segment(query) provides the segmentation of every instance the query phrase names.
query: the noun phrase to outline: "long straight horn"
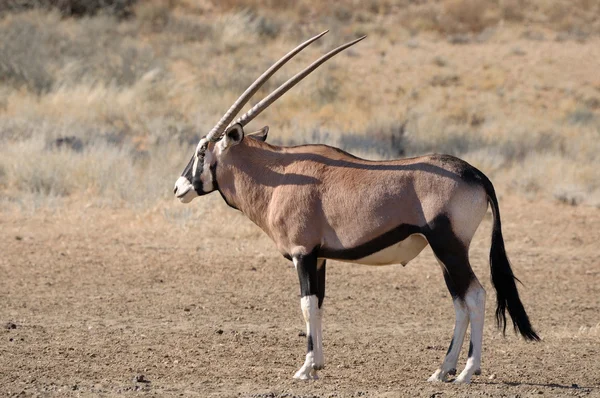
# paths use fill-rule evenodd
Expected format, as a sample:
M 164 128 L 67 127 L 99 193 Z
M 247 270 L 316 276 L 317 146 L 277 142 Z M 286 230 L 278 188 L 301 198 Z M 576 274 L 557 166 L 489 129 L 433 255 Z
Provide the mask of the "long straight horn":
M 251 121 L 275 101 L 317 68 L 326 61 L 342 51 L 364 39 L 367 36 L 362 36 L 331 51 L 321 57 L 306 68 L 291 78 L 270 94 L 258 103 L 242 116 L 235 121 L 243 126 Z
M 237 114 L 250 99 L 273 74 L 287 62 L 302 50 L 309 45 L 327 33 L 329 31 L 327 30 L 302 43 L 287 54 L 274 64 L 266 71 L 250 86 L 246 90 L 235 102 L 208 134 L 207 139 L 211 141 L 215 141 L 219 139 L 225 129 Z

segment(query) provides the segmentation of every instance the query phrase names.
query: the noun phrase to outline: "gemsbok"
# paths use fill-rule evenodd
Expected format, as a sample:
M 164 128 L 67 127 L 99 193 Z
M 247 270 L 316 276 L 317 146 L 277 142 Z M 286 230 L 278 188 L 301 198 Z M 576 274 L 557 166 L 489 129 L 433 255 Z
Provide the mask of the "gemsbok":
M 272 239 L 283 256 L 293 262 L 299 276 L 302 314 L 306 323 L 307 351 L 304 363 L 293 378 L 313 380 L 324 366 L 322 343 L 322 308 L 325 295 L 326 259 L 370 265 L 406 264 L 413 259 L 429 244 L 440 265 L 455 308 L 455 327 L 448 351 L 441 365 L 428 380 L 445 382 L 449 374 L 454 374 L 469 322 L 471 330 L 468 358 L 464 369 L 454 381 L 467 384 L 480 370 L 486 293 L 470 266 L 468 254 L 470 243 L 490 204 L 493 216 L 490 258 L 491 278 L 497 294 L 496 320 L 499 328 L 506 330 L 506 310 L 510 313 L 514 327 L 525 339 L 540 340 L 531 325 L 518 293 L 513 273 L 505 251 L 498 202 L 493 185 L 483 173 L 463 160 L 447 155 L 432 155 L 398 160 L 370 161 L 358 158 L 336 148 L 324 145 L 309 145 L 283 147 L 266 144 L 268 126 L 245 136 L 244 127 L 278 98 L 331 57 L 362 40 L 364 36 L 332 50 L 287 81 L 234 122 L 234 118 L 257 91 L 278 69 L 303 49 L 326 33 L 326 31 L 301 44 L 269 68 L 243 93 L 208 134 L 200 140 L 194 153 L 175 185 L 174 193 L 181 202 L 188 203 L 196 197 L 218 191 L 228 205 L 242 212 Z

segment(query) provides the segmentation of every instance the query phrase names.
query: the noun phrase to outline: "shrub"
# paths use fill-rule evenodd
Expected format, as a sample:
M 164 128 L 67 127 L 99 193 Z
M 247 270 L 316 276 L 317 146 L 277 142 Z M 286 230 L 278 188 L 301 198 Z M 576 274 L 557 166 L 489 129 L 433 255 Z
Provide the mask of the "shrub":
M 18 88 L 25 87 L 30 91 L 39 94 L 49 91 L 55 86 L 70 85 L 83 82 L 92 83 L 111 83 L 121 86 L 132 85 L 150 71 L 162 67 L 151 48 L 127 37 L 123 38 L 117 27 L 118 22 L 112 17 L 98 16 L 88 20 L 77 20 L 64 24 L 60 24 L 60 17 L 56 12 L 46 13 L 38 10 L 11 16 L 0 22 L 0 81 Z
M 91 16 L 101 12 L 117 16 L 121 18 L 130 16 L 132 11 L 132 7 L 136 0 L 3 0 L 0 4 L 0 17 L 4 13 L 11 12 L 15 12 L 38 8 L 45 9 L 55 9 L 63 15 L 80 17 L 85 16 Z
M 0 26 L 0 69 L 0 81 L 18 87 L 24 86 L 36 93 L 41 93 L 49 90 L 54 82 L 52 54 L 56 49 L 48 43 L 60 43 L 64 37 L 51 26 L 59 21 L 55 14 L 43 15 L 39 13 L 34 13 L 27 17 L 17 17 Z M 48 24 L 39 22 L 44 19 Z
M 485 0 L 447 0 L 443 4 L 442 13 L 440 17 L 440 28 L 447 33 L 474 32 L 480 32 L 486 27 L 497 22 L 494 5 Z

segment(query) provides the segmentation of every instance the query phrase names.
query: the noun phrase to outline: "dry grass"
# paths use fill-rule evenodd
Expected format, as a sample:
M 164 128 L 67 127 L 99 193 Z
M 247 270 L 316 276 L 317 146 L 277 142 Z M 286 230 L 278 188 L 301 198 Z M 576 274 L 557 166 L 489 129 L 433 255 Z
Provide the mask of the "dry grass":
M 600 204 L 600 176 L 600 81 L 596 76 L 600 67 L 598 1 L 480 0 L 349 2 L 333 5 L 308 1 L 290 3 L 250 0 L 240 2 L 138 1 L 130 19 L 104 14 L 73 19 L 57 11 L 37 10 L 1 14 L 0 25 L 0 188 L 6 204 L 80 197 L 103 198 L 105 205 L 147 207 L 170 198 L 171 186 L 187 159 L 194 144 L 248 84 L 272 62 L 300 40 L 329 27 L 332 32 L 288 65 L 256 97 L 263 96 L 322 52 L 347 39 L 366 32 L 370 39 L 337 57 L 277 102 L 254 124 L 267 123 L 271 126 L 270 141 L 283 144 L 318 142 L 339 146 L 368 158 L 397 157 L 440 151 L 461 156 L 482 169 L 504 190 L 513 190 L 529 197 L 544 197 L 570 204 Z M 75 137 L 83 144 L 81 152 L 53 146 L 59 137 Z M 445 42 L 446 35 L 466 35 Z
M 136 0 L 39 0 L 3 0 L 0 4 L 0 16 L 5 13 L 18 12 L 33 9 L 54 10 L 66 16 L 75 16 L 96 15 L 100 13 L 109 14 L 121 18 L 130 16 L 132 12 L 132 7 Z

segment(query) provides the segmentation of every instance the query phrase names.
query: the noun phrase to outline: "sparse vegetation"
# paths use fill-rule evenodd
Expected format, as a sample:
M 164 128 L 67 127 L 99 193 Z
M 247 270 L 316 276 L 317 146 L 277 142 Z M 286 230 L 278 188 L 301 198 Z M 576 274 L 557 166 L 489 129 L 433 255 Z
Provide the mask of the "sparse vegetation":
M 21 2 L 17 0 L 0 5 L 0 189 L 5 203 L 20 203 L 27 198 L 102 197 L 109 205 L 148 206 L 170 198 L 171 186 L 196 142 L 258 74 L 300 40 L 329 27 L 332 32 L 274 77 L 255 97 L 259 99 L 325 50 L 363 32 L 371 37 L 347 53 L 337 57 L 280 100 L 254 123 L 268 122 L 271 128 L 270 140 L 281 144 L 322 143 L 340 146 L 358 155 L 373 158 L 407 156 L 439 151 L 462 156 L 485 171 L 504 189 L 572 204 L 597 204 L 600 196 L 600 80 L 596 77 L 600 66 L 600 3 L 595 1 L 477 0 L 346 2 L 332 4 L 324 2 L 230 1 L 123 1 Z M 79 150 L 54 144 L 57 139 L 71 137 L 82 145 Z
M 39 0 L 5 0 L 0 3 L 0 17 L 3 13 L 18 12 L 34 9 L 49 10 L 54 10 L 59 12 L 65 16 L 92 16 L 101 13 L 110 14 L 121 18 L 131 16 L 132 7 L 136 0 Z

